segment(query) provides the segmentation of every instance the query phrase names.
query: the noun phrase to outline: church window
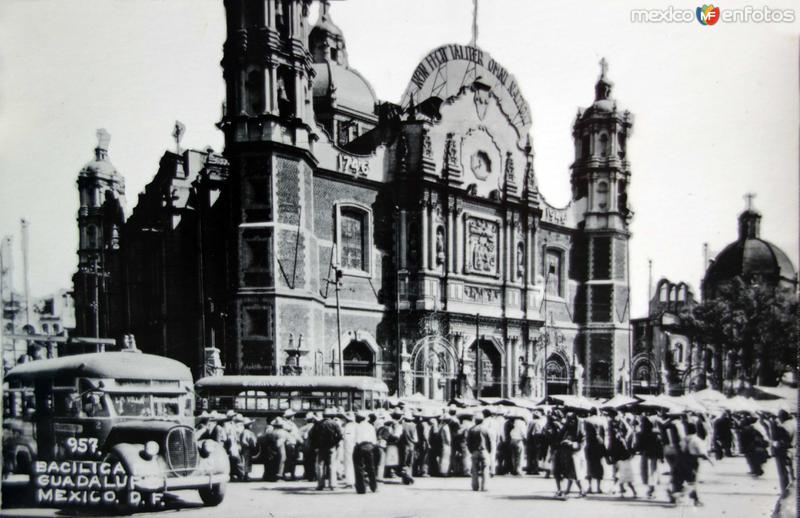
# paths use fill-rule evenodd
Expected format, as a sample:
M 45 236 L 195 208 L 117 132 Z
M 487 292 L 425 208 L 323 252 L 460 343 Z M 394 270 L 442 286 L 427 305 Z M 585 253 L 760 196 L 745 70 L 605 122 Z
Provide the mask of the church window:
M 563 296 L 563 282 L 562 278 L 563 268 L 563 255 L 561 251 L 549 249 L 546 253 L 545 266 L 546 288 L 548 295 L 559 296 Z
M 254 228 L 245 230 L 243 236 L 243 240 L 245 245 L 244 254 L 244 264 L 246 265 L 243 274 L 243 281 L 246 286 L 268 286 L 272 284 L 272 251 L 271 230 L 264 228 Z
M 659 302 L 667 302 L 668 300 L 668 294 L 669 286 L 665 283 L 660 286 L 659 291 Z
M 86 230 L 87 242 L 87 248 L 94 249 L 98 247 L 98 233 L 97 226 L 93 225 L 89 225 Z
M 590 139 L 588 135 L 584 135 L 581 140 L 581 158 L 589 158 L 590 154 Z
M 609 139 L 607 134 L 604 133 L 600 135 L 600 151 L 601 157 L 607 157 L 609 154 Z
M 610 279 L 611 273 L 611 239 L 608 237 L 600 237 L 593 240 L 592 267 L 592 278 L 598 280 L 605 280 Z
M 263 113 L 264 109 L 264 103 L 263 103 L 265 91 L 264 86 L 264 75 L 263 71 L 255 70 L 251 70 L 248 74 L 245 86 L 247 94 L 247 106 L 248 112 L 252 115 L 257 115 Z
M 249 28 L 255 28 L 263 26 L 264 18 L 264 1 L 243 1 L 244 6 L 245 26 Z
M 591 288 L 591 316 L 593 321 L 598 322 L 610 322 L 612 319 L 612 286 L 608 285 L 593 285 Z
M 608 184 L 605 182 L 600 182 L 597 187 L 597 195 L 598 199 L 597 201 L 597 205 L 599 209 L 604 210 L 608 208 Z
M 369 272 L 369 231 L 370 221 L 369 212 L 359 207 L 349 206 L 339 207 L 337 236 L 339 263 L 344 270 L 364 272 Z
M 294 98 L 295 100 L 294 89 L 294 82 L 289 69 L 285 67 L 279 67 L 277 73 L 277 93 L 279 113 L 281 117 L 290 117 L 295 115 Z

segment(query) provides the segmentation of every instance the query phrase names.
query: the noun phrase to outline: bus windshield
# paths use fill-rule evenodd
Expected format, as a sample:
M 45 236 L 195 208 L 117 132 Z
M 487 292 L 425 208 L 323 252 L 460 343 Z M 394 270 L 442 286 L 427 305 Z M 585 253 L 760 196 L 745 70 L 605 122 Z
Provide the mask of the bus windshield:
M 183 410 L 183 415 L 191 415 L 191 400 L 186 396 L 177 397 L 150 395 L 152 394 L 132 394 L 124 393 L 122 394 L 111 394 L 110 398 L 117 415 L 124 417 L 177 417 L 182 415 L 181 411 Z

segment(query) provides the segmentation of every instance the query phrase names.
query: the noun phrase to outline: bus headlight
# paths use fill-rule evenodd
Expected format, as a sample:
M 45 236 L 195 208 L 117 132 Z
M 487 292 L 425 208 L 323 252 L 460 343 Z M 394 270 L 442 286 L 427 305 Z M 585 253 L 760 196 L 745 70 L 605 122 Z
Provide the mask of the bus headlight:
M 142 457 L 146 460 L 150 460 L 157 456 L 160 450 L 160 447 L 158 443 L 154 441 L 148 441 L 145 445 L 142 453 Z
M 205 458 L 209 457 L 215 450 L 215 443 L 210 440 L 206 440 L 201 443 L 199 450 L 201 455 Z

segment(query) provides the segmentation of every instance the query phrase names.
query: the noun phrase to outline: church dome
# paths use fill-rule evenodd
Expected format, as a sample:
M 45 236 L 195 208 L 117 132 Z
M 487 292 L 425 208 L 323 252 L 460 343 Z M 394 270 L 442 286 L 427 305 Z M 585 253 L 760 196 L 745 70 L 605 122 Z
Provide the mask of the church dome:
M 327 61 L 322 63 L 316 63 L 312 65 L 316 74 L 314 79 L 313 92 L 315 104 L 328 98 L 340 109 L 346 109 L 365 114 L 374 114 L 377 99 L 373 89 L 364 77 L 354 69 L 332 62 Z
M 703 286 L 712 287 L 738 276 L 745 278 L 760 277 L 775 285 L 781 281 L 795 282 L 795 269 L 785 252 L 775 245 L 759 237 L 759 230 L 761 215 L 756 211 L 748 209 L 739 216 L 739 239 L 725 247 L 717 256 L 707 271 Z

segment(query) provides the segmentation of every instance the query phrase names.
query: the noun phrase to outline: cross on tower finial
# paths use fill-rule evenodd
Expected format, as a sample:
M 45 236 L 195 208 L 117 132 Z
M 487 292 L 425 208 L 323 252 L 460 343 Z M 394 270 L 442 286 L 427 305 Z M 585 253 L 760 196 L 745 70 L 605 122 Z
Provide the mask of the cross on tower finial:
M 472 36 L 470 46 L 475 47 L 477 42 L 478 30 L 478 25 L 477 21 L 478 13 L 478 0 L 473 0 L 473 9 L 472 32 Z
M 746 201 L 746 210 L 748 211 L 752 211 L 753 209 L 753 200 L 756 196 L 756 194 L 754 193 L 745 193 L 744 197 Z
M 176 154 L 180 155 L 181 153 L 180 143 L 185 132 L 185 125 L 177 119 L 175 122 L 174 129 L 172 135 L 175 141 L 176 145 Z
M 600 61 L 599 62 L 601 69 L 601 78 L 605 78 L 608 68 L 608 63 L 605 57 L 602 57 Z

